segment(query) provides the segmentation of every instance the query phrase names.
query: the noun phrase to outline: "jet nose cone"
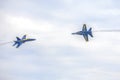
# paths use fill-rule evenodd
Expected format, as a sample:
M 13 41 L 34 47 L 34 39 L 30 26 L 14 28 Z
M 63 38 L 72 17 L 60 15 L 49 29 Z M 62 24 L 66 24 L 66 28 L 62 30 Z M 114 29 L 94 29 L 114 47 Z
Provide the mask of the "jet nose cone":
M 37 39 L 32 39 L 34 41 Z
M 72 35 L 75 35 L 77 33 L 72 33 Z
M 27 39 L 27 41 L 35 41 L 37 39 Z

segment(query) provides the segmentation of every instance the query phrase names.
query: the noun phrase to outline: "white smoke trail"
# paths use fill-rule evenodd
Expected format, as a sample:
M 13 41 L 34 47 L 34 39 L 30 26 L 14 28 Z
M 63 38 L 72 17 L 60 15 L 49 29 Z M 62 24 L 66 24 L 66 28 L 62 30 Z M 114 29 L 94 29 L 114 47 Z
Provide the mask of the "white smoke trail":
M 8 44 L 14 42 L 12 41 L 8 42 L 6 42 L 0 43 L 0 46 Z
M 91 31 L 94 32 L 120 32 L 120 30 L 93 30 L 95 31 Z

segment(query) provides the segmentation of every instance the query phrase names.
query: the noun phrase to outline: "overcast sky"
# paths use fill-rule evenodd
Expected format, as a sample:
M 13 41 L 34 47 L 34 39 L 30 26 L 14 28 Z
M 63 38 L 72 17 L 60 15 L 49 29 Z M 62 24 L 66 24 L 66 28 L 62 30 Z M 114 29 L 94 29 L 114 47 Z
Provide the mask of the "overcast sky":
M 21 46 L 17 49 L 12 46 L 13 42 L 5 45 L 0 45 L 0 80 L 120 80 L 120 41 L 119 32 L 99 32 L 93 33 L 94 38 L 90 38 L 90 41 L 86 43 L 83 37 L 75 35 L 71 35 L 71 33 L 81 30 L 83 24 L 86 23 L 88 27 L 92 27 L 94 31 L 95 30 L 108 29 L 106 30 L 116 29 L 120 29 L 120 0 L 65 0 L 0 0 L 0 44 L 7 42 L 16 40 L 16 36 L 21 38 L 25 33 L 30 38 L 36 38 L 37 40 L 33 42 L 26 43 Z

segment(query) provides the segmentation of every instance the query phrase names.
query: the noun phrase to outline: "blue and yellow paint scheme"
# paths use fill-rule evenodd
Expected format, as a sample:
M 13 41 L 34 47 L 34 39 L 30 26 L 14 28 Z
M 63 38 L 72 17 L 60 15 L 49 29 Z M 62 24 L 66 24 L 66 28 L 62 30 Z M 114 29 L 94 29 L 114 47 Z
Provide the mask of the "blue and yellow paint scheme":
M 92 37 L 93 37 L 92 33 L 92 29 L 91 27 L 88 31 L 86 25 L 87 24 L 83 24 L 82 31 L 79 31 L 71 34 L 75 35 L 73 34 L 79 35 L 83 35 L 83 36 L 86 42 L 87 41 L 88 43 L 89 40 L 88 35 Z
M 17 40 L 15 41 L 14 42 L 13 46 L 17 45 L 16 48 L 19 48 L 23 43 L 31 41 L 35 41 L 37 39 L 27 39 L 25 34 L 22 38 L 21 40 L 19 37 L 16 37 Z

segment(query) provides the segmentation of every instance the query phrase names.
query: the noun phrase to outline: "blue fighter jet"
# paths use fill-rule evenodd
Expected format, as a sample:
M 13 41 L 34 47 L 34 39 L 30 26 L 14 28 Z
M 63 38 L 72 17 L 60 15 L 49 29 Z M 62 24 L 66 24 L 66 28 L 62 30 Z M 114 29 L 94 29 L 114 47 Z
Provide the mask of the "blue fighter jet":
M 14 46 L 17 45 L 16 48 L 19 48 L 23 43 L 31 41 L 35 41 L 37 39 L 27 39 L 25 34 L 22 38 L 21 40 L 18 36 L 17 38 L 16 36 L 17 40 L 13 42 L 16 42 L 12 45 Z
M 92 29 L 91 27 L 88 31 L 86 25 L 87 24 L 83 24 L 83 26 L 82 31 L 79 31 L 75 33 L 71 33 L 74 35 L 75 34 L 79 35 L 83 35 L 84 39 L 88 42 L 89 41 L 88 36 L 88 35 L 92 37 L 93 37 L 92 33 Z

